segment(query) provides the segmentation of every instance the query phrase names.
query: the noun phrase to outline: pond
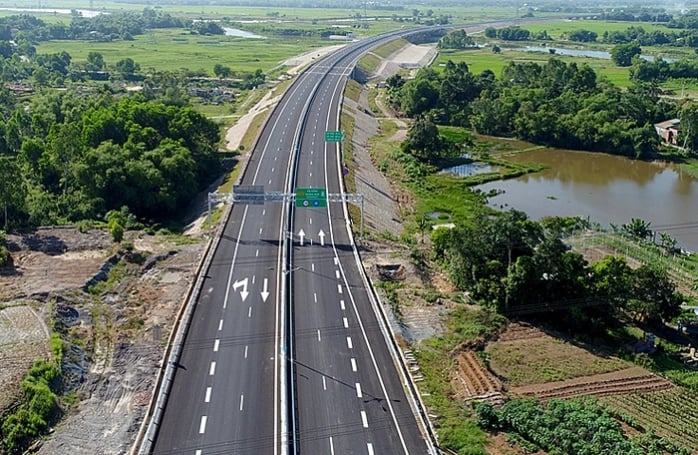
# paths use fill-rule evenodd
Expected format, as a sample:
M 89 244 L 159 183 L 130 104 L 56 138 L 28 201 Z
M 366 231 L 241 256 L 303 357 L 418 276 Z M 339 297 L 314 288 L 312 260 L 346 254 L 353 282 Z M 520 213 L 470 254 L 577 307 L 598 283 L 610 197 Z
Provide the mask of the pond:
M 232 36 L 251 39 L 266 39 L 266 37 L 259 35 L 254 34 L 240 29 L 229 27 L 222 27 L 224 31 L 226 36 Z
M 631 160 L 623 157 L 596 153 L 564 150 L 539 150 L 515 155 L 507 158 L 516 162 L 541 163 L 550 167 L 546 170 L 503 181 L 496 181 L 477 186 L 481 191 L 503 190 L 503 193 L 489 199 L 491 206 L 504 209 L 514 208 L 525 212 L 535 220 L 545 216 L 582 216 L 606 226 L 610 223 L 618 225 L 627 223 L 634 217 L 650 222 L 653 230 L 667 233 L 676 239 L 681 247 L 693 251 L 698 251 L 698 181 L 669 165 Z
M 464 177 L 485 173 L 496 172 L 498 169 L 486 163 L 478 162 L 469 162 L 445 168 L 439 171 L 439 174 L 449 174 Z
M 550 47 L 532 46 L 526 46 L 522 49 L 528 52 L 543 52 L 552 55 L 566 55 L 610 60 L 611 56 L 610 52 L 581 49 L 574 49 Z M 641 55 L 640 58 L 649 61 L 653 61 L 655 56 L 646 55 Z M 671 63 L 676 59 L 668 58 L 663 58 L 664 62 Z

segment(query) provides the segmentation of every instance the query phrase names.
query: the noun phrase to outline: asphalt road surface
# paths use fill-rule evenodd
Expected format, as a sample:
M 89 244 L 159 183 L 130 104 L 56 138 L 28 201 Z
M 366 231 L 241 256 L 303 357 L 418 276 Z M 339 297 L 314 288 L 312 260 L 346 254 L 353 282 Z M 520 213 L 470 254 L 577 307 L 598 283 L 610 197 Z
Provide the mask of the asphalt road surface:
M 305 454 L 419 454 L 428 452 L 359 271 L 348 233 L 343 205 L 331 203 L 324 208 L 299 208 L 289 217 L 289 206 L 281 203 L 258 205 L 235 204 L 204 280 L 153 448 L 153 454 L 284 454 L 287 449 Z M 263 185 L 265 191 L 289 192 L 298 187 L 324 188 L 331 193 L 340 193 L 339 179 L 342 169 L 335 143 L 324 143 L 325 130 L 337 130 L 337 111 L 350 66 L 374 39 L 338 51 L 301 74 L 287 91 L 265 125 L 242 180 L 243 185 Z M 283 253 L 284 239 L 293 239 L 292 262 L 287 262 Z M 283 285 L 289 283 L 290 308 Z

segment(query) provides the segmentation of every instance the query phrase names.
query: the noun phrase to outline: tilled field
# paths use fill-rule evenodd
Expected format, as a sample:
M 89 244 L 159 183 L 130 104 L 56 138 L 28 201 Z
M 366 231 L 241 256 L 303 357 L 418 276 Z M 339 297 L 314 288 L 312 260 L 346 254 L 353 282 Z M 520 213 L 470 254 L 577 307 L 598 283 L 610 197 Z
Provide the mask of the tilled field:
M 542 384 L 537 384 L 511 388 L 510 395 L 517 397 L 535 397 L 540 399 L 561 398 L 567 398 L 587 395 L 602 396 L 665 390 L 674 387 L 671 382 L 647 371 L 640 367 L 631 367 L 621 370 L 607 373 L 581 377 L 564 381 L 559 381 Z
M 476 400 L 481 401 L 486 401 L 496 404 L 501 404 L 504 399 L 501 382 L 487 370 L 474 351 L 469 350 L 459 354 L 456 359 L 456 365 L 451 382 L 458 398 L 464 401 Z

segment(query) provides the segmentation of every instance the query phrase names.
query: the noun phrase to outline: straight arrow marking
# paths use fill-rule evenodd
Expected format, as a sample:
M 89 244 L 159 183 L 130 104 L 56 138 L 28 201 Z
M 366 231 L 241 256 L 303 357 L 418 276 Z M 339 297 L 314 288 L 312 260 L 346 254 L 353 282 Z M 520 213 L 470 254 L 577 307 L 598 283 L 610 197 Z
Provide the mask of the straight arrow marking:
M 268 288 L 268 278 L 264 278 L 263 285 L 263 289 L 260 294 L 262 294 L 261 295 L 263 302 L 267 302 L 266 301 L 269 295 Z

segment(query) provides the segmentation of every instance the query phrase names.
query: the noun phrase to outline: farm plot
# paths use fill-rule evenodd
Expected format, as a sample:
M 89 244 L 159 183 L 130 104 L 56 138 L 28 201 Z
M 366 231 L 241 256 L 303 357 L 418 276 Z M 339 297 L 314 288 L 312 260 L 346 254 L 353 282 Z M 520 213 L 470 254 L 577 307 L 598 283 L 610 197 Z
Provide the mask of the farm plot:
M 504 398 L 501 392 L 503 388 L 501 382 L 488 371 L 478 358 L 474 351 L 466 351 L 459 354 L 456 359 L 456 367 L 453 372 L 451 383 L 459 399 L 465 401 L 475 400 L 486 401 L 496 404 L 501 404 Z
M 539 330 L 528 327 L 522 328 L 516 324 L 511 324 L 499 341 L 489 344 L 486 350 L 490 357 L 490 367 L 496 375 L 507 378 L 511 387 L 560 381 L 625 369 L 633 364 L 612 356 L 597 354 L 577 345 L 553 337 Z
M 535 397 L 540 399 L 561 398 L 567 398 L 576 396 L 591 395 L 597 396 L 616 395 L 641 392 L 650 392 L 673 388 L 673 383 L 637 366 L 625 369 L 608 373 L 581 377 L 564 381 L 559 381 L 542 384 L 537 384 L 512 388 L 510 391 L 513 396 L 524 397 Z
M 698 426 L 698 396 L 684 388 L 676 387 L 668 390 L 646 393 L 635 393 L 618 396 L 609 396 L 601 398 L 599 401 L 620 414 L 622 420 L 627 420 L 622 416 L 627 416 L 634 422 L 638 423 L 646 430 L 652 429 L 657 435 L 665 437 L 680 445 L 687 447 L 694 453 L 698 453 L 698 434 L 696 430 Z

